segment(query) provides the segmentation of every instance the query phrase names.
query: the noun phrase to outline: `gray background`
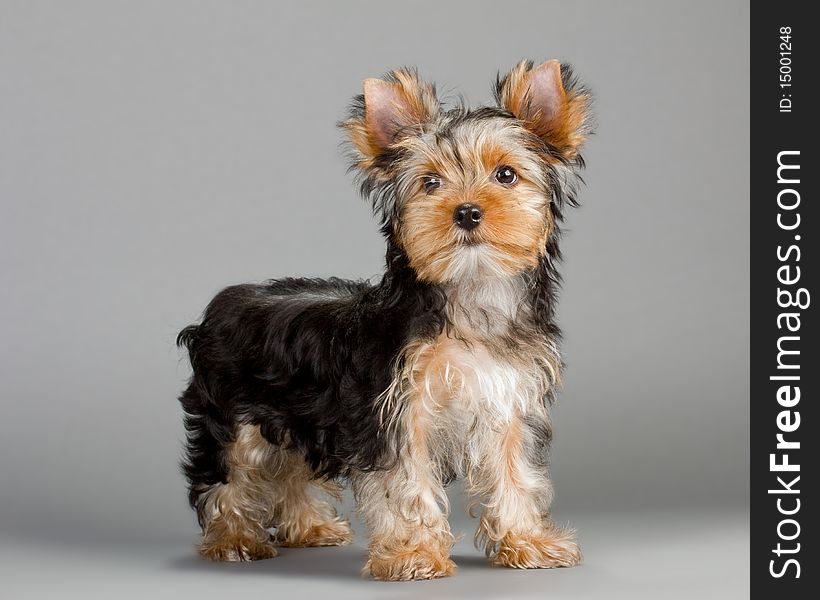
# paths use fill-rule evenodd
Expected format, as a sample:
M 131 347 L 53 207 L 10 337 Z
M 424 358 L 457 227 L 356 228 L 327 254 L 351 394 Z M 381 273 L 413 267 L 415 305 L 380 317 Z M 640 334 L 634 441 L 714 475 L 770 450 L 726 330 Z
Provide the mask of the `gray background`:
M 747 494 L 748 490 L 749 12 L 745 2 L 322 2 L 32 2 L 0 0 L 0 382 L 0 572 L 17 597 L 49 593 L 169 596 L 280 593 L 368 596 L 596 597 L 745 596 L 748 592 Z M 446 93 L 463 93 L 473 105 L 490 101 L 490 82 L 521 58 L 569 60 L 595 93 L 598 131 L 588 144 L 582 208 L 568 215 L 560 321 L 565 331 L 566 386 L 557 409 L 553 462 L 557 518 L 578 525 L 587 562 L 575 570 L 526 573 L 487 568 L 469 543 L 473 528 L 454 494 L 454 528 L 467 534 L 455 553 L 461 569 L 454 579 L 416 584 L 380 584 L 357 579 L 365 541 L 361 531 L 353 548 L 291 551 L 272 561 L 251 565 L 202 564 L 190 551 L 197 532 L 177 467 L 183 434 L 176 397 L 190 371 L 172 340 L 224 285 L 292 274 L 369 278 L 381 273 L 384 249 L 375 224 L 347 175 L 334 125 L 365 78 L 404 64 L 415 64 Z

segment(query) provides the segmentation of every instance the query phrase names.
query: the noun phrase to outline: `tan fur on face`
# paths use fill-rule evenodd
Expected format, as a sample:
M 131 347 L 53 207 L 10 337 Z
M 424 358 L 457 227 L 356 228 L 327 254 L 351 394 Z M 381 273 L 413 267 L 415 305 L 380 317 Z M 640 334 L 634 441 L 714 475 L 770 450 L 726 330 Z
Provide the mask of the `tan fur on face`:
M 256 560 L 276 556 L 274 541 L 281 545 L 296 546 L 339 545 L 349 543 L 352 537 L 348 523 L 337 518 L 335 509 L 329 504 L 314 497 L 309 490 L 315 488 L 337 496 L 338 490 L 331 485 L 312 482 L 308 468 L 303 459 L 291 452 L 271 445 L 263 438 L 257 425 L 238 425 L 234 442 L 226 449 L 229 468 L 228 483 L 215 485 L 203 492 L 197 508 L 204 525 L 200 553 L 210 559 L 231 561 Z M 277 527 L 275 541 L 266 529 L 272 526 Z
M 464 125 L 454 131 L 452 142 L 435 141 L 427 138 L 410 138 L 401 145 L 415 158 L 406 164 L 398 185 L 403 201 L 398 228 L 398 237 L 420 279 L 440 283 L 466 278 L 511 275 L 536 267 L 545 250 L 547 238 L 555 227 L 543 183 L 543 172 L 534 155 L 528 151 L 525 136 L 520 128 L 504 121 Z M 465 203 L 476 205 L 483 211 L 482 223 L 469 235 L 455 226 L 453 216 L 457 207 Z M 518 175 L 518 182 L 508 187 L 496 182 L 495 173 L 502 166 L 511 166 Z M 422 185 L 425 176 L 432 172 L 441 177 L 441 187 L 429 192 L 425 191 Z

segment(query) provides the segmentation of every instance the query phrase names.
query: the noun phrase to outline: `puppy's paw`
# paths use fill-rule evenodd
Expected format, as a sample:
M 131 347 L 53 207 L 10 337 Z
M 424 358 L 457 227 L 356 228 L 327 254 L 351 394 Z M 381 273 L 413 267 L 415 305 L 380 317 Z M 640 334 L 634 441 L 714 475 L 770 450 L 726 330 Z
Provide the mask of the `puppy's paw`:
M 571 567 L 577 565 L 581 562 L 581 554 L 580 549 L 574 538 L 572 531 L 553 527 L 541 532 L 531 533 L 507 533 L 499 543 L 497 553 L 492 557 L 493 563 L 504 566 L 521 569 Z
M 340 519 L 335 519 L 328 521 L 315 523 L 303 530 L 288 529 L 277 534 L 277 542 L 280 546 L 289 547 L 306 547 L 339 546 L 350 544 L 353 538 L 353 533 L 348 521 Z
M 417 547 L 389 552 L 371 552 L 371 556 L 363 570 L 363 574 L 369 573 L 374 579 L 390 581 L 403 581 L 431 579 L 450 576 L 455 572 L 455 563 L 451 560 L 446 552 L 438 549 Z
M 244 537 L 239 536 L 228 539 L 222 539 L 210 541 L 206 540 L 199 545 L 199 553 L 204 557 L 214 561 L 227 562 L 238 562 L 262 560 L 275 557 L 278 553 L 272 543 L 261 541 L 251 536 Z

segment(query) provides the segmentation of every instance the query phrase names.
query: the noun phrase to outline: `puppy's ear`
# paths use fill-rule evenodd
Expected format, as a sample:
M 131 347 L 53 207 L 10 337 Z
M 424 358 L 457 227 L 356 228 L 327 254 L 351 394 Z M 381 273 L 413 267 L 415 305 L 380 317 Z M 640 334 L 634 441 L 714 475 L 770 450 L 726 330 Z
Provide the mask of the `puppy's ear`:
M 363 82 L 364 93 L 354 99 L 349 118 L 340 124 L 347 131 L 354 150 L 354 165 L 365 170 L 374 167 L 380 158 L 388 153 L 390 147 L 409 136 L 423 133 L 425 124 L 435 119 L 441 113 L 434 86 L 421 80 L 415 70 L 406 68 L 392 71 L 382 79 L 372 78 Z
M 526 127 L 555 149 L 566 160 L 574 159 L 589 133 L 590 123 L 590 93 L 574 79 L 569 65 L 562 65 L 556 60 L 551 60 L 536 66 L 530 61 L 523 61 L 503 77 L 497 79 L 495 93 L 498 105 L 520 119 Z

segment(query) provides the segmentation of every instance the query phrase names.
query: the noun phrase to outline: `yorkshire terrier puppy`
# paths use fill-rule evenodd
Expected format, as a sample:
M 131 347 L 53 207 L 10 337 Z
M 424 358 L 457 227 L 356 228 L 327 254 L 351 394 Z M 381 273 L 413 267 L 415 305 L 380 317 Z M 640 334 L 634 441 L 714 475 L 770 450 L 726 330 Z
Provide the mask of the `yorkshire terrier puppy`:
M 552 60 L 536 66 L 526 60 L 496 81 L 496 106 L 443 109 L 433 86 L 422 81 L 414 70 L 398 69 L 382 79 L 367 79 L 341 128 L 346 132 L 363 195 L 371 200 L 387 242 L 386 271 L 378 283 L 292 278 L 228 287 L 211 300 L 200 324 L 184 328 L 177 341 L 188 349 L 194 374 L 181 398 L 188 438 L 184 470 L 189 483 L 189 498 L 202 527 L 201 554 L 214 560 L 254 560 L 276 556 L 276 546 L 326 546 L 350 543 L 351 528 L 317 492 L 338 496 L 341 483 L 349 482 L 370 535 L 368 571 L 377 580 L 425 579 L 451 575 L 456 567 L 448 555 L 454 542 L 447 519 L 446 484 L 461 476 L 481 514 L 475 541 L 497 565 L 522 568 L 567 567 L 581 561 L 573 533 L 550 520 L 551 489 L 546 453 L 551 436 L 549 409 L 560 381 L 559 330 L 555 323 L 559 226 L 564 208 L 575 204 L 582 158 L 578 152 L 589 132 L 590 95 L 566 66 Z

